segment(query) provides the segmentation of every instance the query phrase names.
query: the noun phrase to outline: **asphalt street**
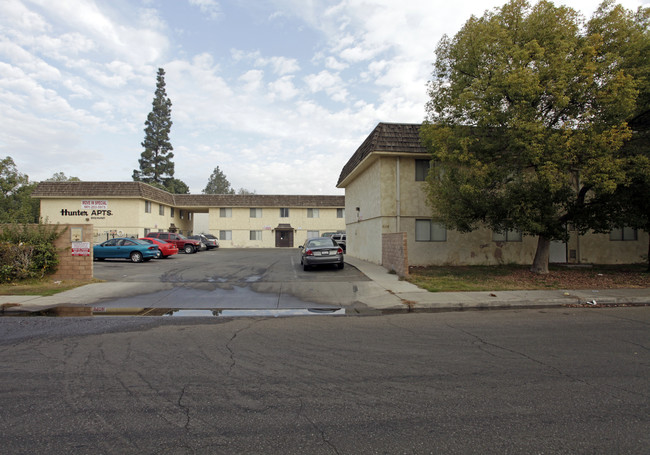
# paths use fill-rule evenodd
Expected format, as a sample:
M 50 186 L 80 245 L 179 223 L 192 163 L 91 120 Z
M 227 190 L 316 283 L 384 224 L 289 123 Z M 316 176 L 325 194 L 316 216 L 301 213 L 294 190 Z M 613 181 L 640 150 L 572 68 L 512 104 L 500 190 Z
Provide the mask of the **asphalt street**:
M 78 318 L 0 317 L 0 368 L 3 384 L 0 394 L 3 453 L 20 454 L 152 453 L 161 454 L 218 453 L 339 454 L 392 453 L 596 453 L 643 454 L 650 446 L 650 307 L 594 309 L 569 308 L 352 317 L 234 318 Z

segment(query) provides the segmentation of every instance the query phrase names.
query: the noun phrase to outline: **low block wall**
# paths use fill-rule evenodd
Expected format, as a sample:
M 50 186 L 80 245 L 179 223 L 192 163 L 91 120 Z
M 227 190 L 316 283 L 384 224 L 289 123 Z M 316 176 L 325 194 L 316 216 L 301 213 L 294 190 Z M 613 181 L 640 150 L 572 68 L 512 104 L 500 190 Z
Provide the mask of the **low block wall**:
M 395 233 L 382 234 L 382 266 L 390 271 L 394 271 L 397 275 L 403 277 L 408 276 L 409 273 L 408 258 L 407 235 L 404 231 L 403 232 Z
M 59 254 L 59 265 L 57 270 L 50 278 L 57 280 L 88 280 L 93 278 L 93 259 L 92 255 L 93 239 L 93 224 L 68 224 L 70 225 L 59 225 L 65 228 L 64 232 L 55 242 L 55 246 Z M 72 234 L 76 235 L 81 234 L 81 241 L 90 243 L 90 254 L 87 256 L 73 255 L 72 244 Z

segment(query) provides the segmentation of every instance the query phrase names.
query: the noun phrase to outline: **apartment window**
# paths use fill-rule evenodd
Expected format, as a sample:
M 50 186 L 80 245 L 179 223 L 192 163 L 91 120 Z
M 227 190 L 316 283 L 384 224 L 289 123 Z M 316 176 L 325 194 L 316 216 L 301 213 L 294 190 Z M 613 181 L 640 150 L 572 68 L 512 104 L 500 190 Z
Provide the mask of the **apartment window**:
M 498 242 L 521 242 L 523 237 L 521 231 L 515 229 L 513 230 L 503 231 L 501 232 L 493 231 L 493 241 Z
M 260 230 L 251 230 L 250 233 L 250 240 L 255 241 L 261 241 L 262 239 L 262 231 Z
M 415 181 L 425 181 L 429 171 L 430 167 L 430 160 L 416 159 L 415 162 Z
M 345 209 L 343 208 L 337 208 L 337 218 L 344 218 L 345 216 Z
M 232 216 L 232 208 L 220 208 L 220 217 L 223 218 L 231 218 Z
M 319 209 L 317 208 L 308 208 L 307 211 L 307 217 L 310 218 L 319 218 Z
M 159 206 L 159 215 L 164 216 L 165 208 L 161 203 Z
M 319 237 L 319 231 L 307 231 L 307 239 L 315 238 Z
M 151 202 L 149 201 L 145 201 L 145 213 L 151 213 Z
M 260 208 L 250 208 L 250 218 L 261 218 L 262 216 L 262 209 Z
M 145 228 L 144 231 L 144 237 L 147 237 L 148 235 L 151 231 L 149 228 Z
M 283 218 L 288 218 L 289 216 L 289 208 L 280 208 L 280 217 Z
M 615 228 L 610 231 L 610 241 L 634 241 L 638 240 L 638 234 L 637 230 L 629 227 L 624 227 L 622 228 Z
M 232 240 L 232 231 L 230 230 L 220 230 L 219 233 L 219 240 Z
M 441 224 L 432 222 L 432 220 L 424 219 L 416 219 L 415 232 L 416 241 L 431 241 L 442 242 L 446 241 L 446 228 Z
M 183 210 L 179 210 L 179 217 L 181 220 L 184 219 L 184 214 Z
M 173 218 L 174 218 L 175 214 L 175 209 L 172 207 L 170 207 L 170 217 Z

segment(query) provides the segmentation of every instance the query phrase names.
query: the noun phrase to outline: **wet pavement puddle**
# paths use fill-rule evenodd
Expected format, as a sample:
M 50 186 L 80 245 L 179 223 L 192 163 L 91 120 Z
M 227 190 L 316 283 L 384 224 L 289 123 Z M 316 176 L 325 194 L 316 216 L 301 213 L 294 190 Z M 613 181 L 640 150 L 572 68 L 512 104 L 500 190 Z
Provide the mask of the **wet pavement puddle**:
M 216 317 L 225 318 L 250 317 L 272 317 L 315 316 L 322 315 L 341 316 L 346 314 L 344 308 L 329 307 L 323 308 L 247 309 L 220 309 L 198 308 L 138 308 L 114 307 L 66 306 L 58 306 L 50 308 L 32 311 L 16 307 L 8 308 L 0 312 L 0 317 L 102 317 L 113 316 L 122 317 L 126 316 L 137 317 L 207 317 L 212 318 Z

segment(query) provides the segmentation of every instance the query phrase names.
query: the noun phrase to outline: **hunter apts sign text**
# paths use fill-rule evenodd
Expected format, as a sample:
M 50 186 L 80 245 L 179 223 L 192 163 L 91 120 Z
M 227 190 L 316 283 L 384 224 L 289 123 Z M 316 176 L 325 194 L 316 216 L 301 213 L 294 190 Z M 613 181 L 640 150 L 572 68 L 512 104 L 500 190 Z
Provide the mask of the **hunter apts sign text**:
M 96 219 L 100 219 L 106 216 L 111 216 L 114 214 L 108 208 L 108 200 L 81 200 L 81 210 L 70 210 L 63 208 L 60 212 L 61 216 L 79 216 L 92 217 Z

